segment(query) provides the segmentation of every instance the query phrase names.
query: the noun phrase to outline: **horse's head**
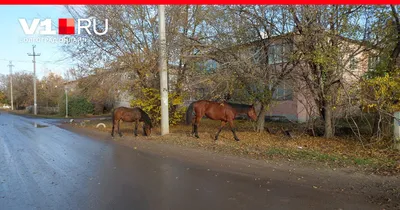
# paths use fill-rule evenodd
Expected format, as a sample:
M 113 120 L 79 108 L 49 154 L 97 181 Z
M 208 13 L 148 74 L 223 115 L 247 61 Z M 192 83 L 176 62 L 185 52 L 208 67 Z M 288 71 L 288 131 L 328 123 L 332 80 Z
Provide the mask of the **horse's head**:
M 148 124 L 144 124 L 143 127 L 144 134 L 147 136 L 150 136 L 151 135 L 152 127 L 152 126 Z
M 250 109 L 248 110 L 247 114 L 251 119 L 251 120 L 255 121 L 257 120 L 257 116 L 254 105 L 251 105 Z

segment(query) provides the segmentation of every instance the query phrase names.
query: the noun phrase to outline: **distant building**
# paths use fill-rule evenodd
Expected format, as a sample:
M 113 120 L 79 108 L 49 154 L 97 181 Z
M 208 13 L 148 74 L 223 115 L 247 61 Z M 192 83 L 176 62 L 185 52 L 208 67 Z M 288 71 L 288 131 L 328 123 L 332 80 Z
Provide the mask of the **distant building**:
M 312 95 L 302 80 L 296 77 L 296 72 L 301 71 L 297 66 L 282 82 L 276 89 L 273 94 L 273 102 L 266 116 L 268 118 L 285 118 L 292 121 L 301 122 L 305 122 L 312 118 L 319 116 L 319 112 Z M 255 62 L 265 62 L 279 70 L 279 66 L 288 62 L 288 58 L 295 48 L 295 39 L 293 35 L 289 40 L 287 35 L 269 38 L 267 45 L 267 52 L 263 51 L 263 45 L 265 40 L 261 41 L 257 41 L 238 47 L 237 52 L 238 56 L 247 56 Z M 346 86 L 357 85 L 359 78 L 366 72 L 375 67 L 377 60 L 367 49 L 355 55 L 347 55 L 352 56 L 347 64 L 340 80 Z M 212 59 L 208 59 L 203 62 L 200 68 L 204 70 L 217 69 L 219 65 L 223 65 Z M 349 48 L 366 47 L 357 41 L 341 38 L 341 44 Z M 201 87 L 196 88 L 196 92 L 207 92 L 207 87 Z M 354 105 L 354 112 L 360 111 L 358 105 Z M 193 101 L 197 99 L 192 97 L 189 101 Z

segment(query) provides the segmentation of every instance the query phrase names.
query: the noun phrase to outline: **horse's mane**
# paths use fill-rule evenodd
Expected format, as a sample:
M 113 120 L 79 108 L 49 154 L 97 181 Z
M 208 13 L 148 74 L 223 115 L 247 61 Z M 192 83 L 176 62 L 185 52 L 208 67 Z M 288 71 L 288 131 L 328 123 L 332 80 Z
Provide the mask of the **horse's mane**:
M 248 111 L 252 106 L 253 105 L 242 104 L 230 103 L 226 103 L 228 104 L 234 109 L 238 112 L 244 113 Z
M 145 124 L 149 125 L 151 129 L 153 127 L 152 124 L 151 120 L 148 114 L 141 109 L 142 108 L 137 108 L 140 112 L 141 113 L 141 117 Z

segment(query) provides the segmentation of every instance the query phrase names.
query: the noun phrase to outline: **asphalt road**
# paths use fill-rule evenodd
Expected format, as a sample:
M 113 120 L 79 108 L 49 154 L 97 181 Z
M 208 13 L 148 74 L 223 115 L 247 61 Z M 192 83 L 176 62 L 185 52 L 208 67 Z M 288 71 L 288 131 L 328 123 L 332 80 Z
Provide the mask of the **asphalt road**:
M 369 202 L 366 196 L 358 193 L 347 194 L 336 191 L 316 188 L 311 184 L 285 178 L 289 174 L 265 168 L 257 169 L 265 172 L 261 175 L 237 173 L 219 168 L 218 159 L 203 164 L 146 151 L 135 149 L 115 143 L 110 140 L 100 140 L 59 128 L 46 120 L 30 119 L 2 112 L 0 116 L 0 209 L 75 209 L 177 209 L 187 210 L 202 209 L 297 209 L 383 209 Z

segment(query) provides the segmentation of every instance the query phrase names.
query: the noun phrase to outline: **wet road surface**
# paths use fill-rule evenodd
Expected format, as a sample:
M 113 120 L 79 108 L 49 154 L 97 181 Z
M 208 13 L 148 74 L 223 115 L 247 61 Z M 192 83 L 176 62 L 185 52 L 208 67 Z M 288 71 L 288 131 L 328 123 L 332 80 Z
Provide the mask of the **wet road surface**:
M 359 209 L 379 209 L 379 207 L 368 203 L 363 196 L 350 196 L 323 190 L 277 179 L 272 180 L 268 175 L 258 178 L 237 173 L 219 171 L 218 167 L 211 168 L 207 165 L 195 164 L 178 159 L 137 150 L 108 141 L 94 139 L 65 130 L 39 119 L 29 119 L 19 116 L 12 115 L 2 112 L 0 118 L 0 209 L 145 209 L 182 209 L 186 210 L 203 209 Z

